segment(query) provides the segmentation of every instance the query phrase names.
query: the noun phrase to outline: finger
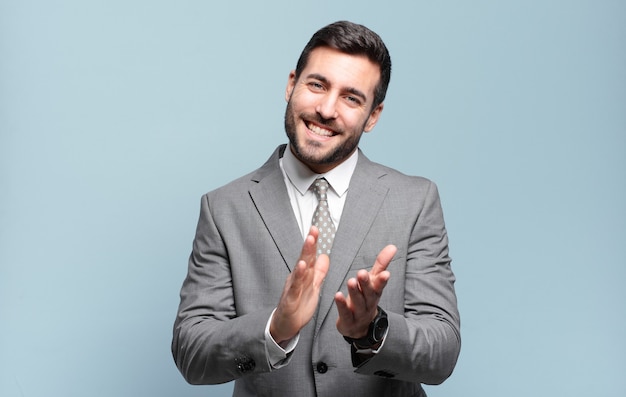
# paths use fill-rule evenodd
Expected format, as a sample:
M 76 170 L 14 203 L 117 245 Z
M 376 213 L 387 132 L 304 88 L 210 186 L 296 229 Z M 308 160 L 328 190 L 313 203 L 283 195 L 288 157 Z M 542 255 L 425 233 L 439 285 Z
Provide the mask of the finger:
M 340 317 L 342 317 L 346 318 L 351 317 L 351 312 L 348 306 L 347 298 L 344 296 L 342 292 L 337 292 L 334 298 L 337 308 Z
M 378 295 L 382 294 L 382 291 L 386 285 L 391 275 L 389 271 L 385 270 L 375 275 L 370 272 L 364 270 L 360 270 L 357 274 L 357 278 L 359 286 L 364 295 L 368 296 L 372 294 Z
M 390 276 L 389 271 L 383 271 L 375 277 L 370 277 L 370 274 L 365 271 L 360 271 L 357 276 L 361 293 L 364 303 L 365 310 L 369 311 L 378 306 L 378 303 Z
M 329 257 L 326 255 L 320 255 L 313 263 L 313 265 L 306 263 L 304 259 L 299 260 L 296 266 L 287 281 L 287 290 L 290 295 L 298 300 L 302 294 L 313 296 L 318 296 L 329 269 Z
M 357 279 L 352 278 L 347 281 L 348 293 L 348 308 L 352 311 L 354 316 L 358 317 L 367 311 L 367 307 L 365 297 L 362 291 Z
M 313 283 L 315 287 L 319 289 L 323 283 L 328 272 L 330 264 L 330 261 L 328 255 L 322 253 L 317 259 L 315 263 L 315 274 Z
M 312 226 L 310 230 L 308 235 L 307 235 L 303 244 L 300 256 L 299 261 L 304 261 L 307 265 L 312 266 L 314 265 L 316 258 L 317 245 L 317 241 L 319 232 L 316 226 Z
M 376 279 L 376 275 L 371 277 L 371 273 L 363 269 L 358 271 L 356 278 L 358 285 L 359 289 L 364 296 L 368 296 L 376 293 L 376 292 L 372 283 Z
M 337 292 L 334 298 L 338 313 L 338 318 L 336 324 L 339 331 L 343 334 L 347 331 L 347 329 L 354 321 L 354 317 L 352 312 L 349 308 L 347 298 L 341 292 Z
M 298 296 L 303 287 L 303 286 L 307 284 L 306 279 L 306 275 L 307 263 L 303 260 L 299 260 L 294 269 L 287 279 L 285 287 L 285 293 L 293 295 Z
M 379 253 L 373 266 L 370 273 L 374 275 L 377 275 L 387 269 L 387 267 L 393 258 L 397 251 L 397 247 L 393 245 L 388 245 L 382 249 Z

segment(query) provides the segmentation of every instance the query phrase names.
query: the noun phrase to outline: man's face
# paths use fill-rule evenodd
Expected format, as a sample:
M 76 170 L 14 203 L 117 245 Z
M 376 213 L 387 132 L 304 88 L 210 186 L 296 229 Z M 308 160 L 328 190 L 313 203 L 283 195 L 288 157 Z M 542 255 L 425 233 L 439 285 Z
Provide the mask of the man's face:
M 285 127 L 292 151 L 296 157 L 316 173 L 327 172 L 342 162 L 356 150 L 362 133 L 373 129 L 383 108 L 383 103 L 372 109 L 375 88 L 380 78 L 380 68 L 364 56 L 346 54 L 334 49 L 319 46 L 311 52 L 306 66 L 296 81 L 294 70 L 290 73 L 285 95 L 288 104 L 285 115 Z

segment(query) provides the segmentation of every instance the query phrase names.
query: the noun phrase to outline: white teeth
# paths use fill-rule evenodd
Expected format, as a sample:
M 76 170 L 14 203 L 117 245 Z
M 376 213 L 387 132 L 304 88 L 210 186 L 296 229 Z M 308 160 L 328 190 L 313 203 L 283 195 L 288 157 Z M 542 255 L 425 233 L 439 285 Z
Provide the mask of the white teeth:
M 313 132 L 318 135 L 328 137 L 333 136 L 334 134 L 332 131 L 324 129 L 321 128 L 316 125 L 310 124 L 308 124 L 308 128 Z

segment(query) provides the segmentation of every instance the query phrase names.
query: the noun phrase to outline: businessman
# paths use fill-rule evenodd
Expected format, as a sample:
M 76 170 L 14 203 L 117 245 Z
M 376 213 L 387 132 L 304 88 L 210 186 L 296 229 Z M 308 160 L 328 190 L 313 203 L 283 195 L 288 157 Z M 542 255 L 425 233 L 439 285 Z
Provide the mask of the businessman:
M 312 36 L 289 75 L 285 93 L 285 128 L 289 144 L 279 146 L 260 169 L 202 196 L 200 215 L 174 329 L 172 351 L 176 364 L 187 381 L 193 384 L 216 384 L 235 380 L 234 396 L 426 396 L 420 384 L 439 384 L 452 374 L 460 349 L 460 323 L 448 250 L 448 240 L 436 185 L 427 179 L 407 175 L 369 160 L 357 147 L 363 133 L 373 131 L 382 111 L 391 73 L 391 60 L 386 46 L 377 34 L 362 25 L 341 21 L 322 28 Z

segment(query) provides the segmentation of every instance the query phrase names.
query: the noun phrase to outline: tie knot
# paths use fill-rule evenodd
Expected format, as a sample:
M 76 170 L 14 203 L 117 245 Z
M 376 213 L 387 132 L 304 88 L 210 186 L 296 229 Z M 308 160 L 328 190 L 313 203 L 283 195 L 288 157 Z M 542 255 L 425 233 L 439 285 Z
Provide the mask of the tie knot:
M 329 184 L 325 178 L 319 178 L 314 181 L 314 182 L 312 186 L 314 192 L 319 200 L 326 200 L 327 198 L 327 191 L 329 187 Z

